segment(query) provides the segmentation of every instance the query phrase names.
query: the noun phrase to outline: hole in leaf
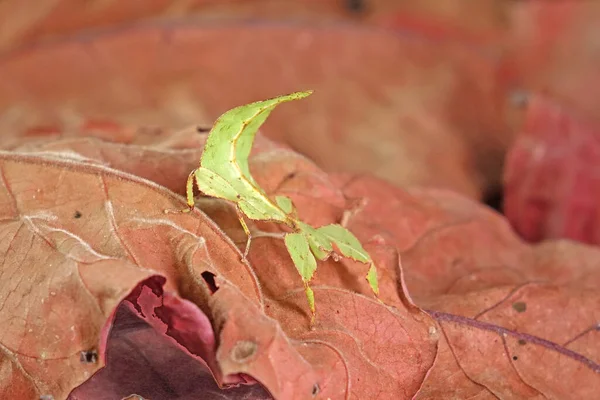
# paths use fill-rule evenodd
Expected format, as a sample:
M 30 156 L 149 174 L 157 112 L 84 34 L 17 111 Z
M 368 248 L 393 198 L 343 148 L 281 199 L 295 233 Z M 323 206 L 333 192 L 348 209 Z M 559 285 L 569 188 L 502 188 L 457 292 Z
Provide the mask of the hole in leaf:
M 73 217 L 77 219 L 81 218 L 82 217 L 82 213 L 80 211 L 76 210 Z
M 316 382 L 313 386 L 311 394 L 312 394 L 312 397 L 316 397 L 320 391 L 319 385 Z
M 98 359 L 98 354 L 96 350 L 88 350 L 86 351 L 81 351 L 80 354 L 80 360 L 82 363 L 89 364 L 93 364 L 97 363 Z
M 514 310 L 520 313 L 525 312 L 527 307 L 526 303 L 524 302 L 514 302 L 512 306 Z
M 484 196 L 483 201 L 486 205 L 499 212 L 502 213 L 503 207 L 503 190 L 501 186 L 497 186 L 489 189 Z
M 39 400 L 54 400 L 54 397 L 53 396 L 49 394 L 44 394 L 46 395 L 41 395 L 39 398 Z
M 216 283 L 215 281 L 215 277 L 216 275 L 208 271 L 205 271 L 201 273 L 201 275 L 210 291 L 211 291 L 211 294 L 214 294 L 219 288 Z
M 518 361 L 518 355 L 517 357 L 516 355 L 511 358 L 516 361 L 517 359 Z
M 236 362 L 240 363 L 244 363 L 251 359 L 256 353 L 258 347 L 256 343 L 251 341 L 243 340 L 242 341 L 238 341 L 231 351 L 231 359 Z

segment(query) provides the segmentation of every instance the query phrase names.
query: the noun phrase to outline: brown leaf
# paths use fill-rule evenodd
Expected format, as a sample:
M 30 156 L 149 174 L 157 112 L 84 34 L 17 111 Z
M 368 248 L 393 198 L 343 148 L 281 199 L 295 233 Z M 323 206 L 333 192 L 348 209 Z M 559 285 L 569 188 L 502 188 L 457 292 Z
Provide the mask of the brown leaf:
M 295 0 L 283 2 L 276 0 L 211 0 L 177 1 L 151 0 L 138 4 L 123 4 L 117 1 L 107 1 L 100 4 L 94 4 L 63 0 L 49 6 L 36 8 L 22 7 L 20 2 L 12 1 L 6 2 L 0 10 L 0 24 L 6 27 L 0 37 L 0 48 L 12 47 L 42 41 L 49 38 L 80 34 L 90 29 L 107 28 L 128 24 L 135 24 L 145 20 L 194 17 L 197 19 L 226 21 L 233 19 L 254 18 L 259 17 L 263 19 L 288 19 L 318 21 L 352 20 L 364 16 L 366 10 L 355 10 L 345 5 L 343 1 L 327 0 L 316 2 L 309 0 Z M 369 14 L 393 2 L 386 0 L 370 1 Z
M 600 30 L 597 21 L 600 16 L 600 4 L 593 1 L 576 2 L 566 1 L 556 2 L 520 2 L 512 8 L 512 26 L 509 52 L 506 58 L 507 68 L 514 83 L 537 94 L 545 95 L 587 116 L 596 118 L 599 110 L 596 94 L 600 89 L 600 82 L 597 71 L 599 51 L 596 40 Z
M 209 125 L 225 110 L 237 105 L 304 88 L 316 89 L 310 101 L 291 105 L 276 112 L 265 129 L 266 134 L 309 156 L 325 169 L 372 173 L 397 184 L 420 184 L 450 188 L 473 197 L 481 197 L 493 184 L 499 184 L 504 150 L 511 140 L 498 110 L 503 101 L 503 88 L 495 84 L 496 70 L 495 58 L 456 42 L 416 39 L 408 35 L 362 27 L 257 24 L 201 25 L 180 22 L 128 28 L 29 48 L 14 52 L 0 60 L 0 124 L 14 132 L 40 124 L 71 128 L 79 126 L 84 118 L 117 120 L 123 123 L 179 127 L 200 123 Z M 40 73 L 39 64 L 54 66 Z M 342 41 L 352 46 L 338 46 Z
M 290 195 L 307 222 L 317 225 L 344 220 L 344 208 L 359 205 L 348 219 L 350 229 L 365 243 L 380 267 L 382 300 L 404 312 L 401 325 L 371 297 L 363 276 L 367 269 L 359 264 L 329 261 L 320 267 L 314 281 L 318 310 L 318 323 L 315 331 L 306 331 L 308 317 L 301 284 L 281 242 L 266 234 L 280 231 L 275 224 L 258 223 L 251 226 L 255 233 L 249 257 L 265 298 L 265 314 L 279 321 L 282 331 L 258 310 L 250 312 L 237 287 L 222 280 L 218 273 L 204 285 L 212 294 L 208 303 L 199 302 L 220 330 L 221 346 L 215 357 L 224 378 L 248 374 L 264 384 L 276 398 L 294 398 L 314 389 L 317 380 L 319 392 L 334 399 L 347 389 L 337 385 L 350 370 L 350 388 L 361 396 L 371 396 L 374 387 L 387 387 L 388 392 L 408 397 L 418 389 L 422 398 L 435 398 L 449 390 L 445 378 L 452 374 L 455 394 L 521 396 L 539 392 L 558 397 L 570 391 L 584 395 L 591 386 L 570 387 L 552 379 L 552 364 L 539 365 L 530 360 L 536 354 L 562 363 L 567 374 L 586 374 L 598 365 L 597 347 L 590 338 L 597 320 L 589 313 L 587 318 L 570 310 L 597 310 L 596 288 L 600 279 L 595 263 L 597 250 L 560 242 L 531 247 L 520 242 L 502 218 L 462 197 L 446 191 L 414 188 L 407 192 L 372 178 L 337 175 L 330 178 L 305 159 L 258 137 L 250 167 L 268 193 Z M 173 169 L 181 193 L 186 174 L 182 169 L 169 167 L 179 158 L 186 165 L 185 150 L 172 143 L 194 144 L 204 136 L 190 130 L 180 133 L 173 142 L 167 142 L 158 134 L 154 143 L 119 145 L 93 139 L 94 146 L 85 145 L 86 139 L 67 139 L 47 144 L 22 142 L 20 149 L 40 154 L 51 147 L 59 155 L 71 152 L 87 157 L 87 164 L 105 162 L 108 153 L 113 167 L 144 174 L 147 179 L 163 179 L 166 166 Z M 199 204 L 242 248 L 246 238 L 229 204 L 205 198 Z M 275 374 L 273 366 L 295 364 L 288 357 L 302 357 L 314 366 L 312 370 L 287 370 Z M 386 331 L 384 349 L 394 348 L 393 360 L 363 352 L 387 353 L 372 340 L 381 336 Z M 438 327 L 431 325 L 411 300 L 411 296 L 442 324 Z M 406 336 L 388 337 L 399 330 L 424 344 L 416 348 L 406 342 Z M 292 353 L 277 351 L 287 344 L 286 334 L 299 344 Z M 510 347 L 512 340 L 530 342 L 526 354 Z M 382 370 L 407 372 L 403 375 L 384 375 L 371 368 L 374 362 Z M 497 354 L 484 363 L 479 363 L 481 353 Z M 428 372 L 435 346 L 439 346 L 433 369 Z M 396 249 L 401 250 L 404 273 L 399 269 Z M 265 338 L 250 332 L 265 332 L 272 345 L 265 347 Z M 514 356 L 523 361 L 514 373 Z M 297 382 L 293 387 L 280 386 L 282 381 Z M 497 380 L 486 377 L 493 370 Z M 572 323 L 562 325 L 568 315 Z M 242 355 L 251 353 L 250 362 Z M 151 161 L 160 155 L 160 163 Z M 187 286 L 185 293 L 194 292 Z
M 438 190 L 412 189 L 407 193 L 374 179 L 339 176 L 336 181 L 346 198 L 362 198 L 365 207 L 350 218 L 350 227 L 361 239 L 380 244 L 374 252 L 383 268 L 381 287 L 388 293 L 395 287 L 406 307 L 410 308 L 410 295 L 437 320 L 441 336 L 436 362 L 419 390 L 420 398 L 438 398 L 449 393 L 448 374 L 452 374 L 454 395 L 511 398 L 536 397 L 545 398 L 588 398 L 600 388 L 600 348 L 593 343 L 598 331 L 598 316 L 594 311 L 600 308 L 600 297 L 596 289 L 600 281 L 600 271 L 597 266 L 600 250 L 570 243 L 557 242 L 531 247 L 521 242 L 504 219 L 494 212 L 458 195 Z M 300 168 L 277 193 L 289 194 L 302 209 L 313 210 L 324 208 L 323 199 L 312 199 L 306 190 L 307 172 Z M 407 286 L 402 285 L 402 273 L 391 274 L 383 248 L 387 246 L 400 248 Z M 275 157 L 254 157 L 259 171 L 282 171 L 285 164 Z M 267 275 L 261 278 L 266 292 L 279 290 L 276 285 L 270 286 Z M 360 282 L 340 280 L 335 285 L 352 285 L 356 291 L 361 290 Z M 271 260 L 279 259 L 262 248 L 253 250 Z M 312 223 L 320 223 L 322 216 L 311 213 L 305 217 Z M 333 278 L 319 269 L 316 281 Z M 313 185 L 317 194 L 322 192 L 318 183 Z M 558 374 L 568 377 L 566 381 L 554 378 Z M 279 278 L 285 269 L 278 268 Z M 263 179 L 269 187 L 266 174 Z
M 86 346 L 76 343 L 70 351 L 77 363 L 52 365 L 58 376 L 51 382 L 43 381 L 45 375 L 29 371 L 30 365 L 15 360 L 15 367 L 24 367 L 42 392 L 62 398 L 64 390 L 75 386 L 103 363 L 81 366 L 80 353 L 98 341 L 100 328 L 113 309 L 142 279 L 157 273 L 166 277 L 166 290 L 192 300 L 206 312 L 215 327 L 219 345 L 214 354 L 193 352 L 195 347 L 181 338 L 181 326 L 166 324 L 173 330 L 162 334 L 175 339 L 188 352 L 203 358 L 221 385 L 239 383 L 240 374 L 246 374 L 261 382 L 275 398 L 304 398 L 312 392 L 335 398 L 343 394 L 370 397 L 381 390 L 408 398 L 414 395 L 433 362 L 437 340 L 433 321 L 413 305 L 398 297 L 395 281 L 398 271 L 398 261 L 389 250 L 379 249 L 380 265 L 388 283 L 382 287 L 382 297 L 391 305 L 385 306 L 368 296 L 357 294 L 347 289 L 369 293 L 364 277 L 366 266 L 331 261 L 322 266 L 315 287 L 319 316 L 317 328 L 309 332 L 307 310 L 301 282 L 281 241 L 271 238 L 255 238 L 251 251 L 252 268 L 240 262 L 240 255 L 216 227 L 200 211 L 190 215 L 164 214 L 162 210 L 183 207 L 164 189 L 151 182 L 99 165 L 98 161 L 73 152 L 79 149 L 88 151 L 92 148 L 76 141 L 63 143 L 74 145 L 70 156 L 65 147 L 56 146 L 56 153 L 5 153 L 2 166 L 5 182 L 5 203 L 14 205 L 6 223 L 26 236 L 12 242 L 18 254 L 24 254 L 32 243 L 41 242 L 30 253 L 32 271 L 40 271 L 39 286 L 56 291 L 57 307 L 79 311 L 69 326 L 89 328 Z M 147 177 L 163 174 L 165 164 L 157 163 L 152 153 L 136 151 L 132 145 L 119 157 L 116 145 L 97 141 L 95 155 L 107 154 L 102 147 L 113 149 L 112 166 L 141 166 L 142 162 L 131 162 L 135 154 L 147 163 Z M 90 299 L 90 305 L 80 302 L 74 305 L 72 292 L 84 290 L 80 279 L 65 286 L 63 281 L 49 282 L 56 272 L 34 261 L 52 256 L 59 258 L 54 263 L 71 274 L 73 267 L 86 272 L 83 281 L 93 295 L 77 294 Z M 97 268 L 92 264 L 79 264 L 67 258 L 72 252 L 82 257 L 91 252 L 93 256 L 119 259 L 119 268 Z M 64 321 L 41 320 L 41 311 L 33 310 L 26 315 L 62 337 Z M 15 329 L 13 341 L 4 341 L 3 345 L 12 352 L 22 339 L 23 332 Z M 92 322 L 87 317 L 99 296 L 105 304 Z M 25 316 L 25 309 L 6 309 L 7 316 Z M 65 354 L 51 342 L 53 359 Z M 277 149 L 257 154 L 257 160 L 285 160 L 261 155 Z M 178 153 L 164 148 L 163 158 L 176 157 Z M 313 172 L 315 167 L 305 161 L 299 166 Z M 338 216 L 324 213 L 319 218 L 333 220 Z M 394 354 L 384 357 L 389 346 L 394 346 Z M 28 349 L 44 345 L 34 341 L 35 337 Z M 10 258 L 5 265 L 14 265 L 18 261 Z M 5 295 L 8 300 L 18 295 L 12 292 Z M 374 341 L 374 337 L 386 338 L 384 342 Z M 234 216 L 226 208 L 223 216 Z M 277 283 L 270 279 L 275 273 L 278 277 Z M 18 229 L 31 219 L 31 225 Z M 141 309 L 142 316 L 152 313 Z M 378 332 L 395 332 L 382 336 Z M 100 360 L 105 356 L 99 348 Z
M 597 317 L 585 311 L 598 309 L 600 301 L 597 291 L 559 288 L 553 285 L 530 283 L 522 286 L 493 289 L 468 295 L 458 299 L 454 296 L 445 296 L 437 299 L 436 309 L 453 308 L 453 312 L 433 311 L 429 313 L 440 323 L 445 339 L 458 363 L 462 372 L 455 368 L 460 375 L 465 374 L 471 382 L 467 386 L 475 384 L 485 387 L 487 393 L 503 398 L 593 398 L 599 387 L 600 355 L 596 345 L 590 344 L 598 334 Z M 430 375 L 425 383 L 426 390 L 439 393 L 443 388 L 435 373 Z M 483 311 L 478 311 L 493 298 L 500 300 Z M 481 354 L 485 354 L 486 362 L 481 362 Z M 473 313 L 471 317 L 461 315 Z M 555 379 L 558 373 L 562 379 Z
M 418 305 L 426 309 L 439 322 L 442 336 L 435 364 L 420 390 L 418 398 L 433 399 L 446 397 L 450 386 L 458 399 L 475 396 L 486 398 L 589 398 L 600 388 L 600 348 L 593 342 L 598 333 L 600 298 L 597 289 L 600 279 L 597 263 L 600 253 L 598 249 L 566 242 L 550 242 L 534 247 L 523 245 L 500 216 L 456 195 L 441 191 L 412 189 L 409 195 L 397 189 L 383 190 L 387 185 L 365 178 L 345 181 L 344 193 L 354 196 L 363 196 L 368 206 L 352 220 L 351 226 L 358 230 L 361 223 L 383 228 L 386 239 L 400 248 L 408 289 Z M 566 379 L 556 379 L 557 374 Z
M 79 34 L 91 29 L 107 28 L 137 23 L 141 21 L 174 18 L 192 18 L 196 20 L 221 21 L 260 18 L 264 20 L 305 21 L 316 23 L 349 22 L 416 29 L 438 37 L 443 35 L 466 41 L 478 43 L 496 40 L 499 32 L 506 22 L 507 7 L 500 0 L 481 0 L 475 5 L 467 0 L 457 0 L 441 5 L 435 0 L 415 2 L 408 0 L 319 0 L 289 0 L 284 2 L 277 0 L 217 0 L 175 1 L 149 0 L 139 4 L 123 4 L 117 1 L 106 1 L 100 4 L 82 3 L 74 1 L 63 0 L 43 7 L 24 7 L 18 1 L 6 1 L 0 9 L 0 24 L 5 27 L 0 35 L 0 48 L 9 48 L 53 38 Z
M 49 393 L 61 397 L 102 364 L 87 365 L 80 362 L 80 352 L 96 347 L 101 326 L 112 311 L 137 283 L 158 271 L 168 278 L 168 289 L 186 293 L 193 290 L 196 294 L 190 296 L 202 297 L 202 286 L 188 287 L 194 276 L 206 269 L 216 269 L 224 278 L 239 262 L 239 254 L 216 226 L 202 214 L 165 216 L 161 209 L 176 207 L 173 195 L 161 187 L 106 168 L 15 153 L 4 153 L 2 160 L 2 229 L 4 240 L 3 279 L 10 283 L 1 287 L 2 320 L 6 321 L 0 341 L 3 349 L 3 364 L 13 371 L 2 382 L 3 393 L 20 393 L 33 385 L 38 395 Z M 250 301 L 257 303 L 261 297 L 249 267 L 243 265 L 231 278 Z M 12 375 L 29 387 L 6 386 Z M 204 241 L 218 241 L 220 248 L 206 246 Z M 251 278 L 245 279 L 238 274 L 245 270 Z M 181 252 L 173 251 L 181 245 Z

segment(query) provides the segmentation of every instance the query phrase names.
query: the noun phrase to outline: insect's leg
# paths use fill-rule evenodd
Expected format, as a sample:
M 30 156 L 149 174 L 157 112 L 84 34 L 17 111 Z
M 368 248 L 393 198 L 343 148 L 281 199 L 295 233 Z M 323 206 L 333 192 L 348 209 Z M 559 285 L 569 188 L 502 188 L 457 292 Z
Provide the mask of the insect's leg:
M 238 215 L 238 218 L 243 229 L 247 236 L 247 240 L 245 249 L 243 254 L 243 258 L 246 259 L 247 255 L 248 255 L 252 237 L 252 235 L 244 219 L 244 217 L 239 207 L 236 207 L 236 211 Z
M 196 170 L 193 170 L 189 175 L 186 184 L 186 196 L 188 208 L 182 211 L 185 212 L 190 212 L 194 207 L 195 202 L 194 201 L 194 190 L 193 186 L 195 177 L 195 174 Z
M 304 284 L 305 292 L 308 302 L 311 313 L 310 325 L 309 325 L 311 329 L 315 326 L 314 325 L 316 317 L 316 310 L 315 303 L 314 294 L 313 290 L 309 286 L 308 282 L 304 281 Z
M 193 185 L 195 176 L 194 175 L 197 170 L 193 170 L 189 175 L 186 184 L 186 190 L 187 206 L 185 209 L 175 210 L 164 210 L 164 214 L 175 213 L 187 213 L 193 210 L 194 206 L 194 196 Z

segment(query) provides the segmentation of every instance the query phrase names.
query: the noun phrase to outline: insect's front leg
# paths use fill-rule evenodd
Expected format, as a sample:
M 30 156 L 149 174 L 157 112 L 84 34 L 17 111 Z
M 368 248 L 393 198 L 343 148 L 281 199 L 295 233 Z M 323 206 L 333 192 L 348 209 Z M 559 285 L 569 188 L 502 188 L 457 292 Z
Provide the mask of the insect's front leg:
M 238 218 L 243 229 L 247 236 L 247 240 L 245 249 L 243 254 L 243 258 L 244 260 L 247 258 L 252 238 L 252 234 L 245 221 L 244 216 L 240 209 L 239 210 L 239 206 L 236 205 L 236 210 L 238 217 Z
M 194 187 L 193 187 L 195 176 L 196 170 L 193 170 L 189 175 L 187 179 L 186 186 L 186 196 L 188 208 L 181 211 L 184 212 L 189 212 L 193 209 L 195 204 L 194 197 Z
M 164 214 L 175 213 L 188 213 L 192 211 L 195 203 L 194 199 L 193 182 L 194 184 L 195 174 L 196 170 L 193 170 L 189 175 L 186 184 L 186 192 L 187 206 L 185 209 L 175 210 L 164 210 Z

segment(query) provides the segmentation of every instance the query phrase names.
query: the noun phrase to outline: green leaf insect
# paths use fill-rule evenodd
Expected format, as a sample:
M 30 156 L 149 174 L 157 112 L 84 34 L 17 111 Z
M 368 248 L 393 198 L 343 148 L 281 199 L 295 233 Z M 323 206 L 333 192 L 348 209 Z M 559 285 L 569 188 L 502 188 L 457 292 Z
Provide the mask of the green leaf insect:
M 307 97 L 313 91 L 303 91 L 237 107 L 228 111 L 219 117 L 210 131 L 201 158 L 199 167 L 191 172 L 187 181 L 186 192 L 188 211 L 194 208 L 194 180 L 199 191 L 208 196 L 227 200 L 234 203 L 241 224 L 248 237 L 243 257 L 247 257 L 252 237 L 251 233 L 245 221 L 244 216 L 252 220 L 279 222 L 289 227 L 292 232 L 284 233 L 284 242 L 294 264 L 302 279 L 311 313 L 311 326 L 313 325 L 316 313 L 314 294 L 309 284 L 317 268 L 317 260 L 325 260 L 332 256 L 337 257 L 339 252 L 343 256 L 370 265 L 366 278 L 376 297 L 379 291 L 376 268 L 371 258 L 354 235 L 340 224 L 332 224 L 315 228 L 299 220 L 292 200 L 285 196 L 277 196 L 273 199 L 259 186 L 250 173 L 248 159 L 257 131 L 275 107 L 282 103 Z

